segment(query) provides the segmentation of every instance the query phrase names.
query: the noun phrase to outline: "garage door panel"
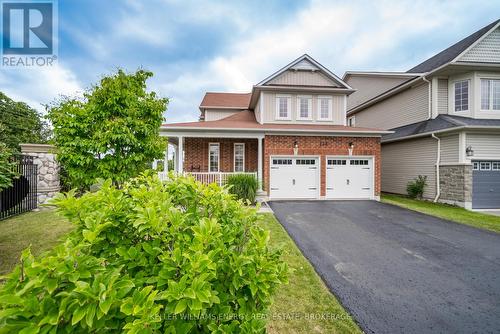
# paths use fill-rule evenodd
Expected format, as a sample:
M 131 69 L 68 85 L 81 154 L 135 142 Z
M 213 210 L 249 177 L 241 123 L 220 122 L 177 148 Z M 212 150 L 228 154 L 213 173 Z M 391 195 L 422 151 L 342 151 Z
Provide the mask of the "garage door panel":
M 318 197 L 319 187 L 319 159 L 315 158 L 309 158 L 288 157 L 284 158 L 271 158 L 270 188 L 270 197 L 282 199 L 312 199 Z
M 341 158 L 333 157 L 327 159 L 326 180 L 326 197 L 333 199 L 342 199 L 373 198 L 373 173 L 372 158 Z
M 500 164 L 496 161 L 474 161 L 473 179 L 472 206 L 475 209 L 493 209 L 500 208 Z

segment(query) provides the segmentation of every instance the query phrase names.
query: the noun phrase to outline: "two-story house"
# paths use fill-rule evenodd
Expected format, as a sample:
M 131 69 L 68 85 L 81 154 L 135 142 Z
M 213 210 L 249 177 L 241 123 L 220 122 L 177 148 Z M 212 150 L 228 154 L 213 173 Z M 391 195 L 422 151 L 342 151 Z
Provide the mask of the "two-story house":
M 357 90 L 348 98 L 348 124 L 394 130 L 392 134 L 384 135 L 382 139 L 382 192 L 405 194 L 407 183 L 419 175 L 427 176 L 428 185 L 424 194 L 426 198 L 462 206 L 469 209 L 500 209 L 500 19 L 481 29 L 406 72 L 346 72 L 342 80 Z
M 235 173 L 253 173 L 258 178 L 262 193 L 273 199 L 378 199 L 380 191 L 380 137 L 390 132 L 376 129 L 346 126 L 347 96 L 355 91 L 329 70 L 307 55 L 303 55 L 252 87 L 251 92 L 246 94 L 230 93 L 206 93 L 200 106 L 200 122 L 164 124 L 161 129 L 161 135 L 169 137 L 169 142 L 175 146 L 175 169 L 192 175 L 203 182 L 217 182 L 224 183 L 228 175 Z

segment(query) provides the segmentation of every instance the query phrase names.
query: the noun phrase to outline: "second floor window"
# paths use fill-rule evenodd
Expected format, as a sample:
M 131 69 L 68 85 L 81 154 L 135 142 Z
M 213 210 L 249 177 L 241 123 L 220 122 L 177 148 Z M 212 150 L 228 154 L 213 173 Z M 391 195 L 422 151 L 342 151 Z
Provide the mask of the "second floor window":
M 330 97 L 325 97 L 319 96 L 318 99 L 318 119 L 321 120 L 331 120 L 332 118 L 332 98 Z
M 496 79 L 481 79 L 481 110 L 488 111 L 500 111 L 500 80 Z
M 290 107 L 290 96 L 278 95 L 276 96 L 277 112 L 277 119 L 289 119 L 291 118 Z
M 352 117 L 349 117 L 347 121 L 347 125 L 351 127 L 355 127 L 355 116 L 350 116 Z
M 312 97 L 310 96 L 298 96 L 297 98 L 298 112 L 297 116 L 298 115 L 297 119 L 312 119 Z
M 462 80 L 464 81 L 459 81 L 454 83 L 454 99 L 455 107 L 454 107 L 456 112 L 464 111 L 468 111 L 469 109 L 469 81 L 467 80 Z
M 220 148 L 219 143 L 209 143 L 209 172 L 219 172 L 219 154 Z

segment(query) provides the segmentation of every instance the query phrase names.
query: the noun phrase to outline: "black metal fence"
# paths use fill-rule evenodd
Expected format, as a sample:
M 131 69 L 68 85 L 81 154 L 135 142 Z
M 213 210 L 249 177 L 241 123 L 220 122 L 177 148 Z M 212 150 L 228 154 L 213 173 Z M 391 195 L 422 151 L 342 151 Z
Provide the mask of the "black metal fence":
M 15 167 L 19 177 L 14 179 L 12 186 L 1 191 L 0 192 L 0 220 L 25 212 L 30 211 L 37 208 L 37 179 L 38 173 L 37 166 L 33 161 L 33 157 L 24 155 L 21 155 L 14 158 L 17 163 Z

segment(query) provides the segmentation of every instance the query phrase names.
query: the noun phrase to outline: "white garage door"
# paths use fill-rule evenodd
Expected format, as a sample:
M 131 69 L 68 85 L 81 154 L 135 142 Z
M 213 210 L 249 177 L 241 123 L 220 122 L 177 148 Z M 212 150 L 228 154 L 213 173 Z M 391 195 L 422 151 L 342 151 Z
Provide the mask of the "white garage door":
M 333 157 L 327 159 L 326 174 L 326 197 L 332 199 L 366 199 L 373 198 L 374 189 L 373 188 L 373 164 L 371 158 L 351 158 Z
M 270 169 L 270 197 L 276 199 L 310 199 L 319 197 L 319 172 L 320 168 L 318 158 L 277 157 L 272 157 Z

